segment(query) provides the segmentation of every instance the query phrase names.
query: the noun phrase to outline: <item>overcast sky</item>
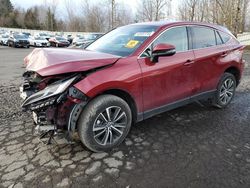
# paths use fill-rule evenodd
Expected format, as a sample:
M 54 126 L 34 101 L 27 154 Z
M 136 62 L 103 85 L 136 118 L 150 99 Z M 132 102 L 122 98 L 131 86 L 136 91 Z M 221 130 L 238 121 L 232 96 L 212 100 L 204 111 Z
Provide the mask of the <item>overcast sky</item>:
M 44 1 L 45 0 L 11 0 L 11 1 L 15 7 L 16 6 L 21 7 L 26 9 L 35 5 L 42 5 Z M 118 2 L 120 2 L 124 3 L 124 4 L 129 6 L 134 13 L 135 13 L 137 8 L 138 8 L 138 4 L 139 0 L 118 0 Z M 63 1 L 64 0 L 58 0 L 58 2 L 63 2 L 59 4 L 57 12 L 59 12 L 61 15 L 61 12 L 64 12 L 65 7 Z M 178 3 L 181 0 L 172 0 L 172 13 L 175 14 Z M 79 3 L 83 0 L 70 0 L 75 3 L 76 5 L 78 1 Z M 92 0 L 89 2 L 97 1 L 99 0 Z M 48 1 L 50 0 L 46 0 Z M 174 18 L 174 15 L 173 16 Z

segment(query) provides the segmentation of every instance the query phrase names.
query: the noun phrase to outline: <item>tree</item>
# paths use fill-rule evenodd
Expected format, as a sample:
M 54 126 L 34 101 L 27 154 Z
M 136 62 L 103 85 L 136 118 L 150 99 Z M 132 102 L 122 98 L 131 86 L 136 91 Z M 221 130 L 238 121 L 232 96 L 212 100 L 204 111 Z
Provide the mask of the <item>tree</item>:
M 55 17 L 55 14 L 52 12 L 50 6 L 47 11 L 46 20 L 46 29 L 52 31 L 56 31 L 57 29 L 57 25 Z
M 169 12 L 170 11 L 166 9 L 171 9 L 171 0 L 141 0 L 140 3 L 140 5 L 138 9 L 138 17 L 140 21 L 157 21 L 163 19 L 170 15 L 165 14 Z
M 31 29 L 40 29 L 40 23 L 38 19 L 38 8 L 36 7 L 31 8 L 27 9 L 27 10 L 24 17 L 24 24 L 26 28 Z
M 179 7 L 179 16 L 181 20 L 195 21 L 210 22 L 226 26 L 228 29 L 232 31 L 235 35 L 240 32 L 243 32 L 245 27 L 246 21 L 246 17 L 247 9 L 249 2 L 249 0 L 187 0 L 183 1 Z
M 10 0 L 0 0 L 0 17 L 3 16 L 8 16 L 9 13 L 13 11 L 13 6 Z

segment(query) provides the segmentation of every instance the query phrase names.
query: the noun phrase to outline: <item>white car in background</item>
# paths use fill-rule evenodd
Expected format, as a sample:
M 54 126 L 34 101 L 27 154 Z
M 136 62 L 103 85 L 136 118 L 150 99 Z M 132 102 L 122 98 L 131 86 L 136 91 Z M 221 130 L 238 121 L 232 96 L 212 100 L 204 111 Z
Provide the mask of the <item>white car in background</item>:
M 47 40 L 48 40 L 53 36 L 47 33 L 41 32 L 39 33 L 37 33 L 33 36 L 37 37 L 41 37 Z
M 33 36 L 35 37 L 32 37 L 29 39 L 30 43 L 31 46 L 40 47 L 49 47 L 50 45 L 49 41 L 42 37 L 38 36 Z
M 0 36 L 0 44 L 2 45 L 6 45 L 7 47 L 7 44 L 9 36 L 8 34 L 3 34 L 1 35 Z

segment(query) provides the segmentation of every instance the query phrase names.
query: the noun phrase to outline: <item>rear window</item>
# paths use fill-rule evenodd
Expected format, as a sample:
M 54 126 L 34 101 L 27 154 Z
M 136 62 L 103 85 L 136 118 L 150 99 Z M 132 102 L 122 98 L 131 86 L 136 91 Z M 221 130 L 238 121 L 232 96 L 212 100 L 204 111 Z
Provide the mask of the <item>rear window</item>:
M 218 31 L 220 32 L 219 33 L 223 41 L 223 43 L 227 43 L 230 39 L 232 37 L 227 34 L 223 32 Z
M 209 47 L 217 45 L 216 44 L 216 40 L 214 30 L 209 28 L 203 27 L 192 27 L 193 37 L 193 49 L 197 49 Z

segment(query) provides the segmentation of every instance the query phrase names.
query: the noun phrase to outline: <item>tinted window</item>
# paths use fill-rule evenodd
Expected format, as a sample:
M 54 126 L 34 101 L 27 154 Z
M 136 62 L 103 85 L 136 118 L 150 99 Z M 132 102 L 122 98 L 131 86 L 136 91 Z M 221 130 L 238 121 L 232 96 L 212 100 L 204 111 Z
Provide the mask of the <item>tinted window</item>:
M 223 44 L 223 42 L 218 32 L 219 31 L 215 31 L 216 37 L 216 44 L 219 45 Z
M 223 41 L 223 43 L 225 43 L 229 41 L 231 37 L 227 34 L 223 32 L 219 32 L 220 35 Z
M 192 27 L 193 35 L 193 48 L 196 49 L 209 47 L 217 45 L 216 44 L 215 34 L 213 29 L 206 28 L 204 27 Z
M 188 42 L 187 31 L 186 27 L 176 27 L 178 28 L 173 28 L 168 30 L 161 35 L 154 43 L 154 47 L 157 44 L 162 43 L 171 44 L 175 46 L 177 52 L 183 51 L 187 51 L 188 49 Z

